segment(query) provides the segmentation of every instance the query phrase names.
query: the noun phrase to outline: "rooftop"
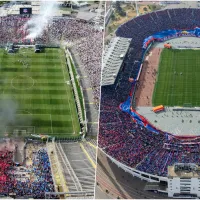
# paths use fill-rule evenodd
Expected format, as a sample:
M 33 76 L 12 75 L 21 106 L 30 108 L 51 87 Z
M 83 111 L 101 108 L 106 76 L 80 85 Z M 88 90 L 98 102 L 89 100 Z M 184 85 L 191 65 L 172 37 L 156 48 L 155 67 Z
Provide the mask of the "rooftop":
M 88 21 L 92 20 L 95 16 L 96 17 L 97 14 L 93 12 L 91 12 L 79 11 L 76 17 L 76 18 Z
M 102 86 L 114 84 L 115 80 L 123 62 L 125 56 L 128 50 L 131 40 L 130 38 L 125 38 L 115 37 L 115 39 L 114 37 L 106 48 L 103 56 L 103 60 L 102 79 Z
M 179 177 L 182 178 L 200 178 L 200 167 L 196 165 L 191 163 L 190 165 L 190 163 L 186 164 L 184 164 L 178 163 L 180 164 L 176 164 L 173 166 L 168 166 L 168 177 L 171 178 Z

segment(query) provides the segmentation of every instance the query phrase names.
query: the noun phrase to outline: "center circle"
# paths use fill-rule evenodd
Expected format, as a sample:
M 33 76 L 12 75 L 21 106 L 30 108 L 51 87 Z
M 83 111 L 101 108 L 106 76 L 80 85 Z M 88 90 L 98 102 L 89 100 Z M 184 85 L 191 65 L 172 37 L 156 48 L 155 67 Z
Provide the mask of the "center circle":
M 11 86 L 16 89 L 19 90 L 26 90 L 31 88 L 34 84 L 34 79 L 32 77 L 23 75 L 18 76 L 14 77 L 11 81 Z

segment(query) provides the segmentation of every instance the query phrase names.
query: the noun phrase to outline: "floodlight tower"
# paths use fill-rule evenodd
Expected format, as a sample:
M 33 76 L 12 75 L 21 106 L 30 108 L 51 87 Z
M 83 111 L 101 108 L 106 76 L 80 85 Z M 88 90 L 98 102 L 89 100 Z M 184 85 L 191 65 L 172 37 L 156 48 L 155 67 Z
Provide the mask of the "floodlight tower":
M 138 5 L 137 6 L 137 1 L 135 0 L 136 10 L 137 16 L 139 16 Z

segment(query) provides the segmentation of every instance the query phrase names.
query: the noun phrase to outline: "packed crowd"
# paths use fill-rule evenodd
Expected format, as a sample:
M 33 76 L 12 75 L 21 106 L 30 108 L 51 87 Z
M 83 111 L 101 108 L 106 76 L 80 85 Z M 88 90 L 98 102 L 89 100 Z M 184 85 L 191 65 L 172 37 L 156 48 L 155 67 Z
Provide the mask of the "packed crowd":
M 100 32 L 96 32 L 91 35 L 89 35 L 81 40 L 77 42 L 75 48 L 79 55 L 81 59 L 81 62 L 83 66 L 89 77 L 90 83 L 91 81 L 91 85 L 93 92 L 94 98 L 94 102 L 96 106 L 96 107 L 98 111 L 99 102 L 101 73 L 101 68 L 102 50 L 103 46 L 102 39 L 102 33 Z
M 29 35 L 29 27 L 25 25 L 30 18 L 28 18 L 17 16 L 10 16 L 6 17 L 0 17 L 0 44 L 4 45 L 8 43 L 27 44 L 33 44 L 38 43 L 52 45 L 60 45 L 63 41 L 63 43 L 67 43 L 75 47 L 75 49 L 80 58 L 81 65 L 84 69 L 89 77 L 90 85 L 93 91 L 94 101 L 98 110 L 99 102 L 99 94 L 100 80 L 101 60 L 103 37 L 103 33 L 95 28 L 92 24 L 81 21 L 76 19 L 62 18 L 55 18 L 49 19 L 49 23 L 45 28 L 42 34 L 36 38 L 32 39 L 31 38 L 27 39 L 27 35 Z
M 0 44 L 3 45 L 7 44 L 8 43 L 20 43 L 25 42 L 25 31 L 22 30 L 23 27 L 26 22 L 27 22 L 28 18 L 23 18 L 16 16 L 10 16 L 6 17 L 0 17 Z
M 50 39 L 49 43 L 57 41 L 64 41 L 70 44 L 72 44 L 73 48 L 76 52 L 80 58 L 81 65 L 84 69 L 89 77 L 90 85 L 93 91 L 94 102 L 98 110 L 99 101 L 100 87 L 101 63 L 103 43 L 103 33 L 95 29 L 91 24 L 72 19 L 67 20 L 63 18 L 64 19 L 56 19 L 49 24 L 48 31 L 49 39 Z
M 19 197 L 25 196 L 29 196 L 35 198 L 44 199 L 45 197 L 45 192 L 54 192 L 54 187 L 51 172 L 49 160 L 47 152 L 45 149 L 41 149 L 34 153 L 32 165 L 27 168 L 26 173 L 32 173 L 33 175 L 34 176 L 29 178 L 25 181 L 17 181 L 13 192 L 17 194 L 15 195 Z
M 134 38 L 131 42 L 130 47 L 125 59 L 125 63 L 120 72 L 114 85 L 102 87 L 101 92 L 100 122 L 99 139 L 99 145 L 106 152 L 114 158 L 128 166 L 133 167 L 141 171 L 161 176 L 167 176 L 167 168 L 168 166 L 178 162 L 183 163 L 187 163 L 191 162 L 200 165 L 199 151 L 200 147 L 199 142 L 200 138 L 188 138 L 186 139 L 175 137 L 161 131 L 157 134 L 150 131 L 133 121 L 127 113 L 123 113 L 118 106 L 127 99 L 130 93 L 133 84 L 129 82 L 129 78 L 133 78 L 136 79 L 138 74 L 141 60 L 145 50 L 142 48 L 144 39 L 158 32 L 169 29 L 178 29 L 185 30 L 194 28 L 200 26 L 200 14 L 199 9 L 191 9 L 181 8 L 179 9 L 162 10 L 139 16 L 125 23 L 118 28 L 115 35 L 119 37 Z
M 31 164 L 27 164 L 27 165 L 23 167 L 13 162 L 13 152 L 6 150 L 0 152 L 0 159 L 1 157 L 0 166 L 0 196 L 14 196 L 18 198 L 23 197 L 31 198 L 44 199 L 45 197 L 45 192 L 54 192 L 54 186 L 51 174 L 50 164 L 47 152 L 45 148 L 40 148 L 37 150 L 32 152 Z M 51 196 L 52 198 L 56 198 L 56 196 Z
M 0 151 L 0 194 L 4 195 L 5 194 L 10 192 L 9 189 L 14 183 L 12 179 L 11 179 L 9 175 L 9 171 L 10 167 L 12 167 L 13 152 L 7 150 L 4 150 Z

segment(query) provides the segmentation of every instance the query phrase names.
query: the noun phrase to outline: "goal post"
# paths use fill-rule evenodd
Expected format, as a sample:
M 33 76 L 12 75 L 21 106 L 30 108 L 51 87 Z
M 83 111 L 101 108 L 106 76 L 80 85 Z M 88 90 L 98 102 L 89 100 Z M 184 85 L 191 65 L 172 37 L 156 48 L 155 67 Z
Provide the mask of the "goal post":
M 5 130 L 5 134 L 6 134 L 12 137 L 23 137 L 30 136 L 30 135 L 35 133 L 35 126 L 7 126 Z

